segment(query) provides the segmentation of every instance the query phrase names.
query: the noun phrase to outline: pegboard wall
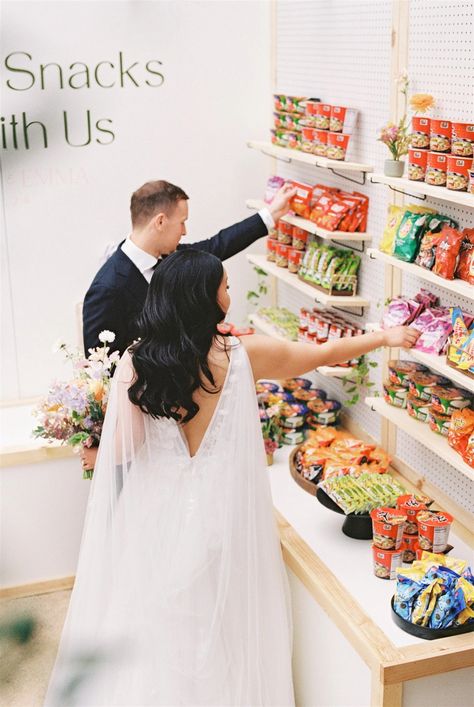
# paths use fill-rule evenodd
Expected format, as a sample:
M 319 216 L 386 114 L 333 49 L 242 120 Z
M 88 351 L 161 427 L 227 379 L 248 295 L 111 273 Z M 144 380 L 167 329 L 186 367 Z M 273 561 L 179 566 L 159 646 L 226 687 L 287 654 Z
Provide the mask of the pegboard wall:
M 275 93 L 318 97 L 328 103 L 354 107 L 360 111 L 356 132 L 347 159 L 373 164 L 379 172 L 388 154 L 385 147 L 376 140 L 379 128 L 390 118 L 392 47 L 392 0 L 338 0 L 278 1 L 276 7 L 276 78 Z M 473 120 L 472 89 L 474 72 L 473 27 L 474 6 L 471 1 L 451 0 L 407 0 L 409 4 L 407 68 L 410 80 L 410 91 L 432 93 L 438 101 L 433 116 L 462 121 Z M 472 511 L 474 506 L 473 484 L 459 472 L 403 433 L 398 432 L 397 456 L 437 485 L 460 505 Z M 318 182 L 364 192 L 370 197 L 368 232 L 372 235 L 372 245 L 377 247 L 386 221 L 387 206 L 392 200 L 392 193 L 384 187 L 370 184 L 357 186 L 327 171 L 293 163 L 276 162 L 276 172 L 281 176 L 313 184 Z M 386 274 L 384 264 L 362 255 L 359 292 L 371 302 L 362 320 L 343 314 L 357 322 L 380 321 L 383 306 Z M 380 439 L 381 418 L 360 402 L 349 410 L 353 419 L 371 435 Z M 473 212 L 437 199 L 422 202 L 458 220 L 461 226 L 473 226 Z M 300 307 L 311 305 L 311 299 L 280 283 L 278 287 L 278 303 L 297 313 Z M 331 396 L 343 401 L 348 397 L 339 381 L 316 375 L 315 379 Z M 459 304 L 472 312 L 474 302 L 450 294 L 447 290 L 430 286 L 446 306 Z M 417 278 L 403 276 L 402 293 L 411 295 L 428 284 Z M 380 391 L 382 371 L 380 366 L 372 371 L 372 378 Z M 370 357 L 381 364 L 381 354 L 375 353 Z M 408 197 L 406 203 L 422 203 Z

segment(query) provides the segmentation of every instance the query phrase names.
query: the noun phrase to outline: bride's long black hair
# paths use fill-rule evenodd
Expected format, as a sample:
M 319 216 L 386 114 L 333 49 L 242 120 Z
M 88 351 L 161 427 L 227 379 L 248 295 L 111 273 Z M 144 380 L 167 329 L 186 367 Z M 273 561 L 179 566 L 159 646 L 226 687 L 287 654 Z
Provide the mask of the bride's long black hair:
M 186 422 L 192 419 L 200 409 L 191 396 L 200 387 L 211 394 L 219 392 L 208 364 L 208 355 L 214 340 L 218 333 L 217 326 L 226 316 L 217 302 L 217 293 L 224 274 L 222 263 L 216 256 L 194 249 L 183 249 L 165 258 L 155 271 L 152 278 L 143 310 L 138 321 L 140 340 L 130 348 L 136 378 L 128 391 L 130 401 L 155 418 L 164 417 Z M 184 415 L 179 414 L 180 409 L 187 411 Z

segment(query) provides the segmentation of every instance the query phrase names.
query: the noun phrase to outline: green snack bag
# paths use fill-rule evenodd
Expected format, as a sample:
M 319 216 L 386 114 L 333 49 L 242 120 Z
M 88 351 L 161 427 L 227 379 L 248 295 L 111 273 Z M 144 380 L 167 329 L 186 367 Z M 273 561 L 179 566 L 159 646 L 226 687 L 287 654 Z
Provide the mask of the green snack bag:
M 413 262 L 417 255 L 419 248 L 421 239 L 428 216 L 425 214 L 419 214 L 408 211 L 406 211 L 403 217 L 395 237 L 393 255 L 400 260 L 407 262 Z

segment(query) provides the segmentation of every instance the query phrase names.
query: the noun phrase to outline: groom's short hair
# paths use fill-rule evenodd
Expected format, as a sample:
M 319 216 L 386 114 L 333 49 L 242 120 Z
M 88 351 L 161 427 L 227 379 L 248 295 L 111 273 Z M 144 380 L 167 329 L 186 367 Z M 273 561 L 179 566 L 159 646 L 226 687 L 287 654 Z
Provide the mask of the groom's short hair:
M 169 214 L 180 200 L 186 200 L 190 197 L 180 188 L 164 180 L 156 180 L 158 181 L 147 182 L 132 194 L 130 206 L 132 226 L 142 225 L 151 219 L 156 213 L 163 212 Z

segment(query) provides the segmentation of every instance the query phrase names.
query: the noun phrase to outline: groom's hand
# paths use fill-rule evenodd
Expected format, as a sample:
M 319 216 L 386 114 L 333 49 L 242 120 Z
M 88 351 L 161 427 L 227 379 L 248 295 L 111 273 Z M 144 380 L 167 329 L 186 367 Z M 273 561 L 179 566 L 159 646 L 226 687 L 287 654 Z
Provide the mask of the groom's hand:
M 267 207 L 276 223 L 277 221 L 289 211 L 289 201 L 296 195 L 297 189 L 285 183 L 277 192 L 271 204 Z

